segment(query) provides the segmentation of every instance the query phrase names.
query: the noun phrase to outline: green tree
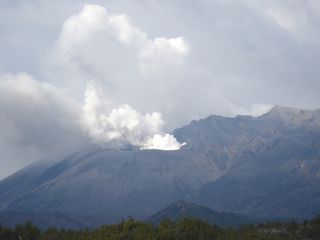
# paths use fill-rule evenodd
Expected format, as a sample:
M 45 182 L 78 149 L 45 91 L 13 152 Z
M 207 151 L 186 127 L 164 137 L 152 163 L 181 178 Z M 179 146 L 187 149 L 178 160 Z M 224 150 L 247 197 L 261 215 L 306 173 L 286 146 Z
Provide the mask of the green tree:
M 185 218 L 178 222 L 176 226 L 177 228 L 177 239 L 192 240 L 198 240 L 217 239 L 218 233 L 218 228 L 211 226 L 207 223 L 201 220 L 200 220 Z
M 16 238 L 19 239 L 20 237 L 24 240 L 39 240 L 40 238 L 40 233 L 41 233 L 39 228 L 33 225 L 31 221 L 29 221 L 22 225 L 17 225 L 14 232 L 15 232 Z
M 161 222 L 158 227 L 157 235 L 157 239 L 162 240 L 174 240 L 175 238 L 176 233 L 175 230 L 175 225 L 170 219 L 166 219 L 162 221 Z

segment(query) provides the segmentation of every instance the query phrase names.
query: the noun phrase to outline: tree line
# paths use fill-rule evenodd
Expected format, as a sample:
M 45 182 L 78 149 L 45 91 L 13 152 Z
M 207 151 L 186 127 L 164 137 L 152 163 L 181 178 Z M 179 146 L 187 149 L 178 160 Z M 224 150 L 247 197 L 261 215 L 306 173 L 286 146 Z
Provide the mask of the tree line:
M 0 225 L 0 239 L 3 240 L 320 240 L 320 215 L 313 219 L 302 223 L 290 222 L 273 222 L 255 225 L 247 225 L 236 228 L 221 228 L 198 219 L 185 218 L 175 222 L 168 219 L 164 220 L 158 225 L 152 225 L 145 222 L 129 219 L 116 224 L 102 226 L 95 229 L 69 230 L 63 229 L 49 228 L 45 230 L 41 230 L 30 222 L 11 228 Z

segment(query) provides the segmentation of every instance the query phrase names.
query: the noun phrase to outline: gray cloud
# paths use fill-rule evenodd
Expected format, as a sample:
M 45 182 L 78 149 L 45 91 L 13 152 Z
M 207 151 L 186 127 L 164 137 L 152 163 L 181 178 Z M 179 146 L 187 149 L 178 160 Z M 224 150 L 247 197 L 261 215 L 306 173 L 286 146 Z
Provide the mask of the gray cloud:
M 233 0 L 227 1 L 187 0 L 183 1 L 155 0 L 129 1 L 125 0 L 91 1 L 106 9 L 106 15 L 94 22 L 80 23 L 81 27 L 86 27 L 87 35 L 84 40 L 69 31 L 66 20 L 74 19 L 83 10 L 84 0 L 61 1 L 34 0 L 30 1 L 19 0 L 15 1 L 0 1 L 0 70 L 3 74 L 0 81 L 0 92 L 10 85 L 11 90 L 0 98 L 0 109 L 1 127 L 6 126 L 0 137 L 0 148 L 5 154 L 4 167 L 0 175 L 4 176 L 28 162 L 51 155 L 54 151 L 62 154 L 88 141 L 83 128 L 70 124 L 79 118 L 85 90 L 88 81 L 94 82 L 100 95 L 104 96 L 111 109 L 128 104 L 143 114 L 156 111 L 161 112 L 168 130 L 186 123 L 192 119 L 212 114 L 232 115 L 239 114 L 258 114 L 266 110 L 271 105 L 276 104 L 307 108 L 318 108 L 320 104 L 319 91 L 320 87 L 318 63 L 320 59 L 319 33 L 320 5 L 317 1 L 276 1 Z M 17 90 L 24 80 L 29 82 L 27 89 L 37 86 L 36 94 L 41 101 Z M 80 141 L 66 146 L 53 144 L 67 136 L 71 143 L 73 138 Z M 15 74 L 3 77 L 8 72 L 22 72 L 27 72 L 35 77 Z M 110 16 L 117 17 L 114 23 L 110 23 Z M 47 125 L 51 131 L 44 131 Z
M 78 117 L 79 116 L 80 106 L 58 89 L 47 83 L 40 82 L 34 79 L 30 75 L 23 73 L 16 74 L 8 74 L 0 76 L 0 122 L 1 132 L 0 136 L 1 164 L 1 169 L 0 176 L 6 175 L 20 167 L 39 159 L 52 159 L 63 156 L 71 152 L 88 143 L 85 132 L 82 131 L 81 124 Z

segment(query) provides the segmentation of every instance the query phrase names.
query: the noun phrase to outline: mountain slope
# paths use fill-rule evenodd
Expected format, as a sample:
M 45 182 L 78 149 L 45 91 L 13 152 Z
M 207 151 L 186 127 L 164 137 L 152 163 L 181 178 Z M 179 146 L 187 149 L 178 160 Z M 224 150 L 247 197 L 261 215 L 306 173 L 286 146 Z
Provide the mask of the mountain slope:
M 248 169 L 244 174 L 250 174 L 250 171 L 255 172 L 259 167 L 263 172 L 266 166 L 269 168 L 278 168 L 284 164 L 291 165 L 287 167 L 304 164 L 304 170 L 306 175 L 320 176 L 319 160 L 320 152 L 320 110 L 301 110 L 290 108 L 276 106 L 269 112 L 257 118 L 246 116 L 238 116 L 234 118 L 227 118 L 214 115 L 198 121 L 193 121 L 188 125 L 182 128 L 175 130 L 174 134 L 179 141 L 183 141 L 188 144 L 183 149 L 198 155 L 211 160 L 220 171 L 221 175 L 239 168 L 256 168 L 254 169 Z M 260 152 L 263 152 L 264 159 L 256 159 L 257 155 L 261 156 Z
M 204 220 L 211 224 L 217 225 L 221 227 L 235 227 L 246 224 L 254 223 L 258 223 L 259 219 L 243 215 L 236 214 L 225 212 L 220 212 L 214 211 L 208 208 L 188 202 L 184 201 L 177 201 L 156 213 L 148 218 L 147 221 L 155 224 L 159 224 L 162 220 L 166 219 L 170 219 L 173 221 L 177 221 L 184 218 L 195 218 Z
M 0 212 L 55 212 L 65 214 L 70 217 L 77 216 L 92 216 L 102 223 L 109 223 L 118 221 L 129 216 L 142 219 L 176 201 L 183 199 L 197 203 L 216 210 L 268 217 L 291 217 L 304 218 L 313 216 L 319 212 L 320 192 L 319 182 L 320 176 L 320 111 L 300 110 L 276 106 L 269 112 L 259 117 L 239 116 L 232 118 L 213 116 L 197 121 L 193 121 L 188 125 L 172 132 L 178 140 L 187 143 L 180 151 L 136 150 L 127 150 L 105 149 L 95 146 L 91 146 L 59 161 L 35 163 L 0 182 Z
M 264 217 L 310 218 L 320 211 L 320 111 L 301 110 L 276 106 L 269 112 L 257 118 L 240 116 L 228 119 L 216 116 L 212 116 L 206 119 L 195 122 L 181 129 L 174 131 L 181 140 L 189 141 L 188 150 L 201 154 L 207 158 L 213 159 L 220 168 L 222 177 L 201 187 L 193 201 L 218 210 L 257 215 Z
M 80 214 L 96 215 L 103 218 L 104 222 L 115 222 L 132 215 L 137 218 L 144 218 L 173 201 L 186 197 L 208 180 L 212 179 L 211 174 L 215 171 L 213 167 L 209 169 L 204 161 L 192 159 L 192 155 L 188 155 L 175 151 L 166 152 L 153 150 L 137 151 L 124 151 L 109 149 L 98 149 L 86 151 L 71 156 L 60 162 L 43 169 L 41 174 L 34 175 L 30 184 L 21 183 L 25 191 L 19 191 L 20 187 L 12 189 L 12 182 L 24 175 L 25 170 L 0 183 L 1 195 L 1 211 L 39 211 L 44 212 L 51 211 L 65 213 L 69 215 Z
M 205 206 L 222 211 L 229 211 L 238 213 L 255 215 L 266 219 L 279 218 L 305 219 L 313 217 L 320 212 L 320 181 L 317 179 L 307 178 L 298 175 L 280 172 L 267 172 L 262 174 L 245 177 L 233 175 L 227 175 L 214 182 L 205 184 L 199 191 L 197 196 L 194 201 Z

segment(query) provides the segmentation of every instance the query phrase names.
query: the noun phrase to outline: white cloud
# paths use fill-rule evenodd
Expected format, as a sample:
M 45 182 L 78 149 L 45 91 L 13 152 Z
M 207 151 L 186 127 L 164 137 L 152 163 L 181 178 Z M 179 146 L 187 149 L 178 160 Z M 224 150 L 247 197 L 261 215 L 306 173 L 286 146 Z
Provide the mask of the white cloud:
M 88 83 L 85 95 L 85 102 L 83 106 L 83 113 L 82 120 L 84 125 L 93 141 L 102 145 L 120 148 L 129 145 L 134 145 L 144 149 L 178 150 L 182 146 L 172 135 L 164 134 L 162 129 L 164 123 L 160 113 L 156 112 L 142 114 L 128 105 L 124 105 L 111 109 L 108 108 L 99 97 L 92 83 Z
M 95 34 L 101 33 L 105 33 L 110 35 L 120 42 L 126 44 L 131 44 L 135 43 L 139 45 L 140 44 L 147 40 L 147 34 L 131 25 L 130 21 L 125 14 L 109 14 L 105 8 L 101 6 L 88 4 L 83 7 L 83 9 L 77 14 L 73 15 L 66 20 L 63 24 L 62 31 L 59 38 L 58 45 L 60 51 L 66 51 L 64 52 L 72 51 L 73 48 L 78 47 L 85 43 L 89 40 L 93 38 Z
M 159 58 L 162 54 L 166 55 L 170 54 L 187 55 L 190 48 L 183 37 L 172 38 L 168 39 L 163 37 L 152 39 L 148 38 L 147 33 L 132 25 L 126 14 L 109 14 L 105 8 L 101 6 L 86 4 L 79 13 L 71 16 L 64 22 L 57 45 L 57 51 L 61 54 L 71 55 L 75 54 L 84 46 L 91 43 L 97 36 L 100 32 L 100 36 L 102 39 L 106 35 L 113 38 L 123 44 L 128 45 L 132 45 L 140 51 L 141 59 L 145 57 L 149 58 L 155 55 Z
M 111 14 L 103 7 L 89 4 L 84 6 L 80 12 L 69 17 L 63 24 L 62 30 L 48 61 L 47 66 L 47 77 L 61 87 L 67 89 L 71 89 L 70 94 L 76 93 L 77 97 L 84 91 L 86 82 L 90 79 L 94 79 L 104 85 L 107 92 L 112 86 L 121 87 L 125 85 L 127 89 L 134 88 L 137 84 L 137 80 L 144 84 L 149 81 L 160 72 L 169 72 L 179 67 L 190 51 L 190 47 L 185 38 L 181 37 L 169 38 L 162 37 L 150 38 L 147 33 L 132 25 L 128 17 L 124 14 Z M 126 102 L 121 98 L 119 102 Z
M 110 31 L 113 36 L 119 41 L 125 44 L 130 44 L 143 45 L 146 40 L 147 42 L 147 34 L 139 29 L 131 25 L 131 24 L 128 18 L 125 14 L 117 14 L 115 15 L 111 15 L 109 21 Z
M 81 46 L 81 44 L 85 43 L 91 36 L 93 34 L 100 31 L 106 31 L 107 25 L 103 23 L 108 21 L 108 15 L 105 8 L 99 6 L 93 5 L 85 5 L 82 11 L 78 14 L 74 15 L 70 17 L 64 22 L 58 43 L 60 48 L 61 48 L 68 53 L 68 51 L 72 51 L 73 48 Z
M 139 67 L 143 74 L 147 75 L 152 74 L 156 74 L 160 71 L 162 71 L 166 68 L 179 65 L 188 54 L 190 50 L 190 47 L 184 38 L 180 37 L 168 39 L 164 38 L 155 38 L 157 39 L 147 41 L 144 47 L 140 51 L 138 55 L 139 63 Z

